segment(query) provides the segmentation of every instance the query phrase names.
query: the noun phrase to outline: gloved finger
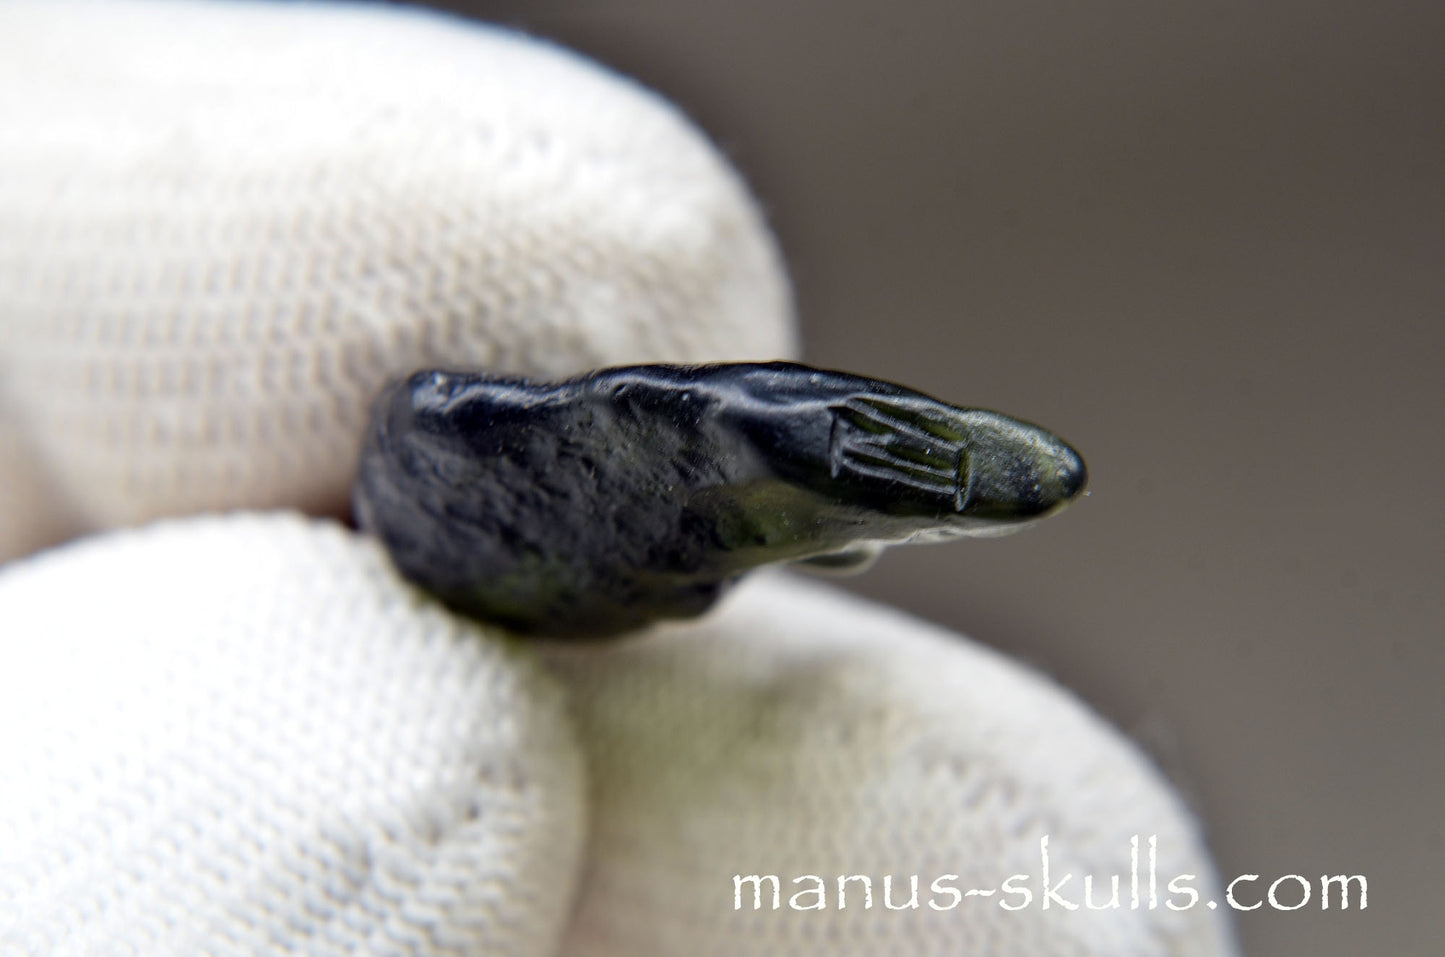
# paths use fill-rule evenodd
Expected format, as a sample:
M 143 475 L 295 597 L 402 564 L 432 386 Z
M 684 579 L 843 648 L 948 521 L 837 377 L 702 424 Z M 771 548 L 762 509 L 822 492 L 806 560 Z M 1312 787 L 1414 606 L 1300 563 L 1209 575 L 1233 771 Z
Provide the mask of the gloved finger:
M 1150 764 L 1116 732 L 1053 682 L 975 643 L 819 585 L 786 576 L 759 575 L 742 585 L 710 619 L 606 647 L 551 646 L 546 655 L 566 684 L 593 778 L 589 864 L 563 954 L 573 957 L 626 955 L 957 954 L 1033 957 L 1040 954 L 1107 954 L 1113 957 L 1213 957 L 1237 953 L 1214 890 L 1214 872 L 1193 819 Z M 1116 906 L 1108 906 L 1114 875 L 1120 880 Z M 1149 838 L 1156 844 L 1151 887 Z
M 106 2 L 78 4 L 31 0 L 0 5 L 0 413 L 26 459 L 0 458 L 0 487 L 19 487 L 12 469 L 40 469 L 45 479 L 0 517 L 0 558 L 45 535 L 34 527 L 63 513 L 78 528 L 97 528 L 206 509 L 285 506 L 332 514 L 343 510 L 370 399 L 385 380 L 426 367 L 479 368 L 554 376 L 621 362 L 781 357 L 793 352 L 789 297 L 777 250 L 737 175 L 674 106 L 570 52 L 506 31 L 384 5 Z
M 178 521 L 100 537 L 0 570 L 0 768 L 0 951 L 35 953 L 368 953 L 540 955 L 553 952 L 569 911 L 583 837 L 581 764 L 557 684 L 534 659 L 494 633 L 446 614 L 399 582 L 374 545 L 332 524 L 281 514 Z

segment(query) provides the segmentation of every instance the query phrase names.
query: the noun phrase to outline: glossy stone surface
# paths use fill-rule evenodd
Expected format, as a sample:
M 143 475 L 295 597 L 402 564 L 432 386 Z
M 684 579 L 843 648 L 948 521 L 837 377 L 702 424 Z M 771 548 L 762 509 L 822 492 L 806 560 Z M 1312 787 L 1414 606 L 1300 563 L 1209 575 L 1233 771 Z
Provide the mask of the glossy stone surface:
M 1035 426 L 997 413 L 953 406 L 891 383 L 789 363 L 609 368 L 554 384 L 479 373 L 421 372 L 383 392 L 375 407 L 353 494 L 358 523 L 383 540 L 400 572 L 460 612 L 526 632 L 581 637 L 617 634 L 656 620 L 700 615 L 746 570 L 775 561 L 804 561 L 838 570 L 860 567 L 886 545 L 1012 532 L 1065 506 L 1087 483 L 1084 462 L 1065 442 Z

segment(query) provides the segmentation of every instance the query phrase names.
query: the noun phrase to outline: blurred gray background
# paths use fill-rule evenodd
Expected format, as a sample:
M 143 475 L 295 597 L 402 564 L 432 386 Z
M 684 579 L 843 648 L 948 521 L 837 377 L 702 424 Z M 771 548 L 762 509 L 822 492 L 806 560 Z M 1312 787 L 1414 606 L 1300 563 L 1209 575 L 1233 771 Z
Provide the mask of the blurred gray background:
M 1225 875 L 1327 874 L 1367 875 L 1370 909 L 1237 914 L 1241 938 L 1250 955 L 1439 954 L 1437 909 L 1445 887 L 1445 632 L 1441 593 L 1445 313 L 1445 3 L 1271 2 L 1033 4 L 1017 2 L 527 2 L 439 4 L 560 41 L 638 78 L 675 100 L 723 146 L 762 198 L 793 272 L 809 362 L 898 380 L 956 402 L 992 407 L 1048 425 L 1078 445 L 1092 468 L 1092 496 L 1061 517 L 1017 538 L 895 551 L 851 587 L 992 643 L 1054 674 L 1146 746 L 1198 806 Z

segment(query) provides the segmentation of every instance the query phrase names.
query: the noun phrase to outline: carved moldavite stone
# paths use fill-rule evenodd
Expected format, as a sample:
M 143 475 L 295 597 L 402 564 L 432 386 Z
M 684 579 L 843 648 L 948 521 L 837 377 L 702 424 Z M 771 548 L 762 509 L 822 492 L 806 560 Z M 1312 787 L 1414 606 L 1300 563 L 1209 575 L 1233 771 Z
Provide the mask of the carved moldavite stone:
M 1036 426 L 989 411 L 954 407 L 898 385 L 791 363 L 608 368 L 554 384 L 479 373 L 421 372 L 387 389 L 376 403 L 353 494 L 358 523 L 383 540 L 400 572 L 459 612 L 521 631 L 579 638 L 615 634 L 661 619 L 692 617 L 707 610 L 730 583 L 757 565 L 790 560 L 843 569 L 861 566 L 886 545 L 1012 532 L 1060 509 L 1084 489 L 1085 463 L 1065 442 Z

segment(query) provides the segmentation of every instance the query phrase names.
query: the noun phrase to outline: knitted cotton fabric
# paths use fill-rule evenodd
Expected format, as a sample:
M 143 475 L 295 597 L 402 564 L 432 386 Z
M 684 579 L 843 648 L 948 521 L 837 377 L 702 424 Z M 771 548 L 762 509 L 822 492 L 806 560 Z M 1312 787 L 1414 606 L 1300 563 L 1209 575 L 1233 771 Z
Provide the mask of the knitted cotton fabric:
M 1153 768 L 1114 731 L 1049 680 L 974 643 L 812 583 L 766 574 L 744 584 L 710 618 L 604 646 L 549 645 L 546 674 L 526 645 L 451 616 L 398 580 L 373 544 L 339 528 L 286 515 L 183 521 L 70 546 L 0 573 L 4 668 L 0 673 L 0 947 L 19 953 L 478 953 L 609 957 L 687 954 L 950 954 L 1226 957 L 1234 952 L 1212 868 L 1194 822 Z M 1158 844 L 1159 902 L 1130 906 L 1131 839 Z M 733 882 L 753 874 L 778 877 L 783 907 L 764 889 L 761 909 Z M 1044 905 L 1041 839 L 1049 838 L 1053 885 L 1079 909 Z M 794 909 L 790 901 L 810 875 L 825 883 L 819 911 Z M 1032 897 L 1019 911 L 1004 910 L 1000 886 L 1015 874 Z M 1164 883 L 1187 873 L 1201 896 L 1183 911 Z M 951 874 L 950 886 L 998 894 L 953 901 L 931 885 Z M 857 882 L 839 897 L 839 876 L 869 877 L 871 907 Z
M 239 516 L 177 522 L 70 546 L 0 571 L 0 952 L 36 954 L 545 954 L 553 951 L 571 908 L 584 831 L 582 764 L 556 682 L 513 645 L 442 612 L 397 579 L 376 545 L 335 526 L 290 516 Z
M 588 870 L 564 952 L 569 957 L 628 955 L 975 954 L 1062 957 L 1221 957 L 1234 951 L 1219 889 L 1194 820 L 1153 767 L 1112 729 L 1052 681 L 974 642 L 795 576 L 763 573 L 750 580 L 711 618 L 601 650 L 567 646 L 549 649 L 549 658 L 564 680 L 591 771 L 592 817 Z M 778 878 L 779 907 L 765 884 L 759 909 L 752 885 L 734 882 L 753 875 Z M 1043 839 L 1049 840 L 1049 883 L 1068 904 L 1044 901 Z M 1199 897 L 1169 894 L 1166 882 L 1186 873 Z M 1156 843 L 1156 899 L 1150 904 L 1148 859 L 1151 836 Z M 952 875 L 941 887 L 989 892 L 957 899 L 932 882 Z M 854 880 L 839 893 L 839 877 L 868 877 L 870 893 Z M 1002 889 L 1013 876 L 1030 898 Z M 1130 898 L 1133 875 L 1139 878 L 1137 907 Z
M 793 352 L 787 288 L 776 249 L 740 179 L 676 109 L 647 91 L 567 51 L 505 31 L 378 5 L 122 2 L 44 2 L 0 3 L 0 452 L 1 559 L 75 531 L 227 506 L 291 506 L 332 513 L 342 510 L 370 400 L 384 381 L 424 367 L 480 368 L 554 376 L 621 362 L 785 357 Z

